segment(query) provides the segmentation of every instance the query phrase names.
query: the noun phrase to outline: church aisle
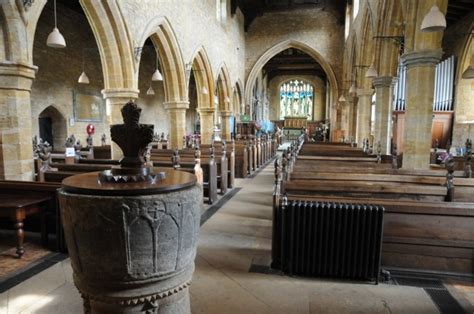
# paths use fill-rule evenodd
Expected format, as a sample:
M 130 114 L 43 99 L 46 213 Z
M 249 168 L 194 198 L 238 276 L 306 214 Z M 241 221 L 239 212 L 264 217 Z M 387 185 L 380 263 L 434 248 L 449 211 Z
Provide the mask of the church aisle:
M 254 178 L 237 180 L 237 186 L 243 188 L 201 227 L 200 236 L 196 261 L 196 269 L 190 291 L 192 308 L 193 313 L 370 313 L 438 313 L 436 307 L 424 290 L 419 288 L 394 286 L 336 282 L 324 280 L 312 280 L 282 276 L 250 273 L 249 269 L 253 261 L 268 261 L 271 247 L 271 231 L 273 166 L 270 164 Z M 59 263 L 0 295 L 0 313 L 49 313 L 82 313 L 82 301 L 72 281 L 72 271 L 68 260 Z

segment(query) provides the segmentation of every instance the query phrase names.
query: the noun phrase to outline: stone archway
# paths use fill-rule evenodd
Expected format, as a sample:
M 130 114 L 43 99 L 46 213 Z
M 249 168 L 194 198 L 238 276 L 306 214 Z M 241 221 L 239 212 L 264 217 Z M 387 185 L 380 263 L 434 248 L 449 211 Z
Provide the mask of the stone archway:
M 276 45 L 266 51 L 256 62 L 248 76 L 245 88 L 245 103 L 251 105 L 252 90 L 256 79 L 259 73 L 267 62 L 277 54 L 287 49 L 292 48 L 298 49 L 309 55 L 320 64 L 327 75 L 330 87 L 330 103 L 335 103 L 338 87 L 336 77 L 329 63 L 315 50 L 309 46 L 301 42 L 293 40 L 287 40 Z
M 64 146 L 65 139 L 67 138 L 67 122 L 64 116 L 54 105 L 50 105 L 41 112 L 38 116 L 38 134 L 41 139 L 48 141 L 52 145 L 54 149 L 58 150 Z
M 214 102 L 213 91 L 215 90 L 213 74 L 209 59 L 204 47 L 200 47 L 196 52 L 190 62 L 191 68 L 191 73 L 195 80 L 197 99 L 197 110 L 199 114 L 200 123 L 201 144 L 210 144 L 211 142 L 214 125 Z
M 172 148 L 178 148 L 182 146 L 182 141 L 186 131 L 186 111 L 189 107 L 185 67 L 180 49 L 175 35 L 168 20 L 163 17 L 156 17 L 150 21 L 148 25 L 146 26 L 138 43 L 139 47 L 142 47 L 146 39 L 150 38 L 159 56 L 160 69 L 162 70 L 165 96 L 165 107 L 169 113 L 170 139 L 170 144 Z M 136 72 L 135 76 L 139 75 Z
M 371 126 L 372 96 L 374 92 L 372 88 L 372 79 L 366 78 L 365 74 L 369 67 L 363 67 L 359 69 L 361 75 L 358 76 L 357 83 L 358 88 L 357 93 L 358 100 L 357 107 L 356 141 L 359 147 L 362 147 L 364 140 L 370 138 Z M 378 56 L 374 53 L 375 47 L 373 38 L 374 34 L 372 17 L 369 8 L 367 8 L 363 17 L 362 24 L 362 35 L 361 42 L 359 46 L 358 59 L 357 64 L 365 66 L 374 66 L 377 70 L 376 64 Z
M 217 79 L 216 86 L 216 94 L 218 102 L 218 107 L 219 115 L 221 119 L 221 137 L 226 140 L 231 140 L 230 120 L 232 113 L 232 100 L 233 96 L 231 92 L 232 88 L 231 88 L 229 72 L 225 64 L 223 64 L 220 69 Z

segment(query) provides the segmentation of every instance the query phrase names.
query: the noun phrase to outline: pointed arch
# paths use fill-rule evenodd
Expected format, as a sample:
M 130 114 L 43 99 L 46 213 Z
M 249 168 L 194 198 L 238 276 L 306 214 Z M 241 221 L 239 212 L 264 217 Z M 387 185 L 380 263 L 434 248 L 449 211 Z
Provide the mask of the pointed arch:
M 370 10 L 367 6 L 362 22 L 362 35 L 359 48 L 357 64 L 371 66 L 375 61 L 377 57 L 375 56 L 373 34 L 373 26 L 372 17 L 370 13 Z M 369 69 L 367 68 L 361 68 L 361 75 L 359 77 L 357 82 L 358 86 L 365 88 L 371 88 L 371 79 L 367 79 L 365 76 L 365 72 Z
M 214 84 L 214 76 L 212 72 L 212 68 L 205 48 L 202 46 L 200 46 L 193 55 L 189 64 L 191 65 L 191 71 L 193 71 L 196 82 L 198 93 L 198 108 L 201 109 L 207 108 L 208 109 L 213 109 L 214 104 L 214 100 L 212 94 L 215 89 Z M 207 89 L 207 94 L 201 92 L 203 87 Z M 188 82 L 189 85 L 189 79 Z
M 346 69 L 345 76 L 345 81 L 347 84 L 346 86 L 348 89 L 351 83 L 352 85 L 353 75 L 355 75 L 355 70 L 354 66 L 356 65 L 357 55 L 357 46 L 358 48 L 357 41 L 358 43 L 357 38 L 355 31 L 353 31 L 350 36 L 348 40 L 349 44 L 347 48 L 348 56 Z
M 321 55 L 321 54 L 311 47 L 301 42 L 294 40 L 286 40 L 274 46 L 266 51 L 257 61 L 250 72 L 245 86 L 245 104 L 251 105 L 252 90 L 255 84 L 255 81 L 259 73 L 267 62 L 277 54 L 287 49 L 292 48 L 298 49 L 309 55 L 321 65 L 327 76 L 330 87 L 330 95 L 331 103 L 335 103 L 338 86 L 335 74 L 331 66 Z
M 244 113 L 243 102 L 243 85 L 240 79 L 236 81 L 234 89 L 233 109 L 235 115 L 242 114 Z
M 224 62 L 220 67 L 216 81 L 217 92 L 218 100 L 218 107 L 219 111 L 232 111 L 232 105 L 231 107 L 232 97 L 231 90 L 232 90 L 230 77 L 228 69 Z
M 38 115 L 38 119 L 49 118 L 51 123 L 51 134 L 52 138 L 48 139 L 44 138 L 44 134 L 41 134 L 41 126 L 40 129 L 40 137 L 49 142 L 54 148 L 58 149 L 64 145 L 64 141 L 68 134 L 67 127 L 67 123 L 66 116 L 62 110 L 53 104 L 43 109 Z
M 184 63 L 180 47 L 179 46 L 174 32 L 169 21 L 164 17 L 155 17 L 146 26 L 138 43 L 139 47 L 142 47 L 148 37 L 151 39 L 159 56 L 160 66 L 164 77 L 165 99 L 166 103 L 186 101 L 188 98 L 186 76 Z
M 404 24 L 402 6 L 400 2 L 403 1 L 383 1 L 379 8 L 378 18 L 376 22 L 376 34 L 374 35 L 381 36 L 391 37 L 398 36 L 404 36 L 403 32 Z M 398 42 L 392 39 L 377 39 L 375 46 L 375 66 L 378 70 L 379 76 L 396 76 L 399 59 L 399 55 L 400 47 Z
M 133 46 L 131 42 L 128 29 L 121 11 L 117 2 L 111 1 L 102 1 L 96 2 L 80 0 L 81 5 L 89 22 L 96 40 L 100 55 L 104 74 L 104 89 L 109 90 L 128 89 L 138 93 L 138 81 L 135 74 L 138 70 L 134 61 L 134 55 Z

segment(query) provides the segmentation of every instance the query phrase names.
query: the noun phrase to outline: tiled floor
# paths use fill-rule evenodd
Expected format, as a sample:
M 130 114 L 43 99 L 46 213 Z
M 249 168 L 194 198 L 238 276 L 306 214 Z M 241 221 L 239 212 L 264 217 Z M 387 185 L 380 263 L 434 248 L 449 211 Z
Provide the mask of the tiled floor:
M 196 261 L 196 270 L 190 292 L 193 313 L 438 313 L 437 308 L 423 289 L 411 287 L 349 283 L 332 281 L 300 279 L 274 275 L 267 275 L 248 272 L 253 259 L 267 259 L 270 253 L 271 217 L 272 167 L 267 167 L 254 179 L 238 180 L 238 185 L 243 189 L 202 227 Z M 82 313 L 82 301 L 72 281 L 72 270 L 67 259 L 0 295 L 0 313 L 62 313 Z

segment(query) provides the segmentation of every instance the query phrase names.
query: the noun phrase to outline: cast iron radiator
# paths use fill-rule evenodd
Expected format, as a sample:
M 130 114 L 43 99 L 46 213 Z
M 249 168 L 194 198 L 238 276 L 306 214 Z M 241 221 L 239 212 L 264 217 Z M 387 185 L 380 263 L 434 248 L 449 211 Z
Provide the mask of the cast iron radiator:
M 369 205 L 297 201 L 287 201 L 285 197 L 278 208 L 274 208 L 272 250 L 272 268 L 280 270 L 291 275 L 331 277 L 375 281 L 377 284 L 380 267 L 384 207 Z

